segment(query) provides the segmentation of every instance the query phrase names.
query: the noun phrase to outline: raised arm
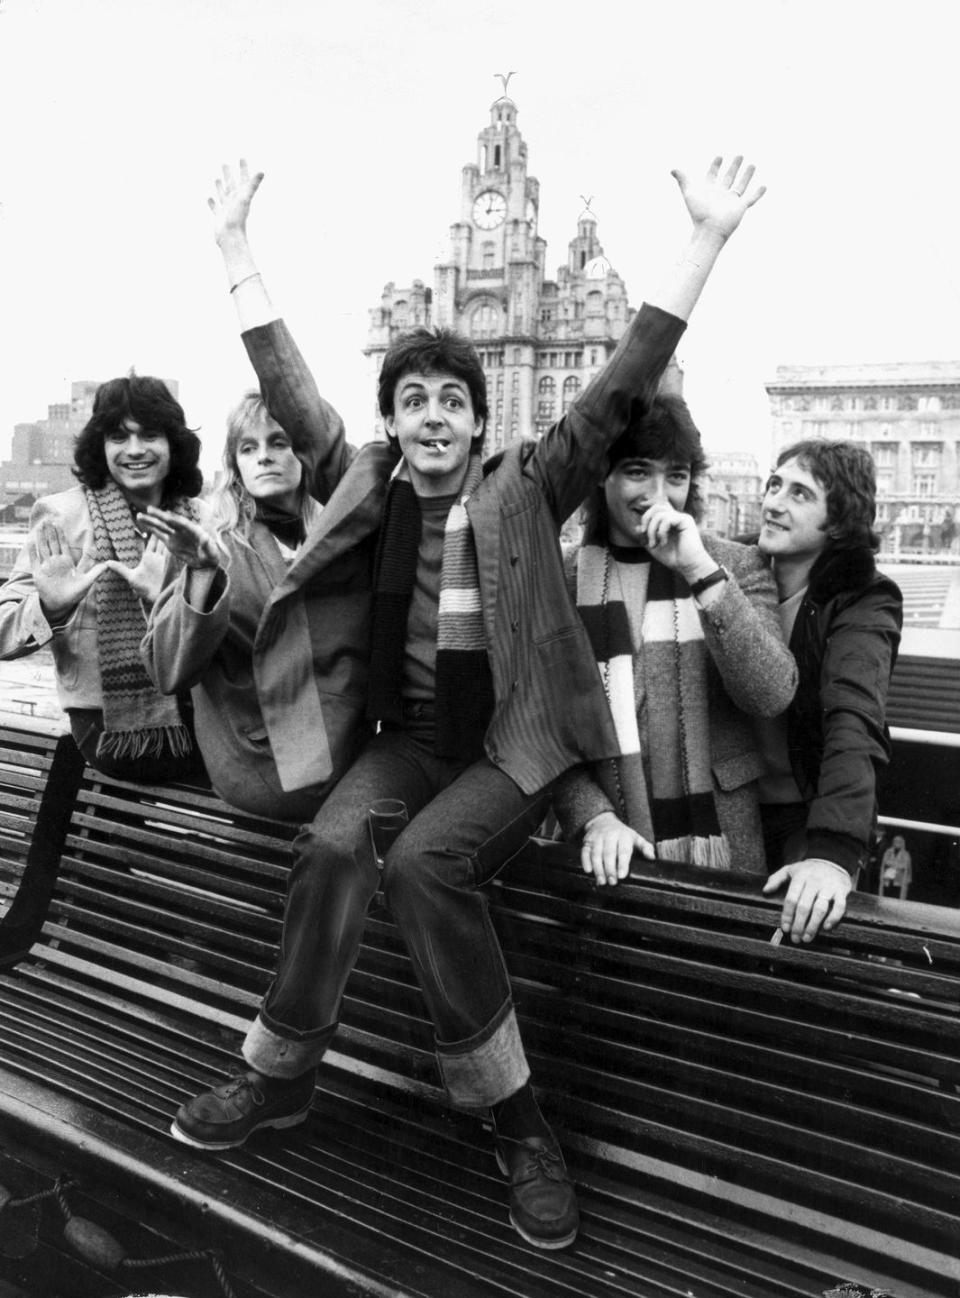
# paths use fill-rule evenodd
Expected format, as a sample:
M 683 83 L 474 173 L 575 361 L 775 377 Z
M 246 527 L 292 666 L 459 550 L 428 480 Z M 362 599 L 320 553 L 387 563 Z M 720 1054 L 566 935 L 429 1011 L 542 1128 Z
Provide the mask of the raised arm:
M 752 184 L 755 171 L 753 164 L 744 166 L 743 156 L 737 155 L 724 171 L 722 156 L 715 157 L 702 181 L 693 180 L 677 169 L 671 172 L 678 184 L 693 225 L 689 243 L 680 259 L 668 272 L 657 291 L 646 300 L 683 320 L 688 320 L 720 253 L 726 242 L 738 227 L 744 215 L 765 193 L 765 186 Z
M 28 548 L 24 545 L 10 575 L 0 588 L 0 660 L 11 660 L 34 652 L 51 639 L 54 630 L 43 610 L 34 579 Z
M 213 215 L 215 239 L 223 257 L 231 297 L 237 312 L 241 331 L 268 324 L 278 318 L 250 249 L 247 233 L 247 223 L 253 199 L 264 177 L 263 171 L 250 176 L 246 160 L 241 159 L 236 172 L 225 164 L 222 169 L 222 176 L 215 181 L 215 196 L 208 197 L 208 205 Z
M 48 498 L 42 498 L 33 506 L 28 539 L 9 578 L 0 588 L 0 659 L 11 659 L 31 653 L 50 641 L 55 632 L 67 624 L 106 565 L 96 560 L 92 550 L 80 543 L 76 519 L 69 519 L 59 512 Z
M 294 340 L 273 305 L 252 254 L 247 235 L 247 223 L 252 203 L 263 179 L 262 171 L 251 176 L 245 159 L 234 169 L 225 165 L 208 204 L 213 215 L 214 235 L 222 256 L 245 347 L 255 371 L 268 411 L 291 439 L 307 465 L 309 488 L 314 497 L 325 504 L 352 461 L 354 452 L 346 442 L 343 423 L 335 409 L 322 396 Z
M 578 397 L 565 416 L 541 439 L 529 461 L 528 471 L 538 477 L 560 526 L 601 478 L 608 449 L 625 428 L 636 405 L 648 406 L 656 394 L 658 383 L 721 251 L 747 211 L 765 193 L 763 186 L 753 186 L 754 168 L 737 156 L 724 171 L 722 159 L 716 157 L 702 180 L 693 182 L 680 172 L 674 172 L 694 229 L 684 252 L 663 277 L 659 289 L 646 299 L 603 370 Z

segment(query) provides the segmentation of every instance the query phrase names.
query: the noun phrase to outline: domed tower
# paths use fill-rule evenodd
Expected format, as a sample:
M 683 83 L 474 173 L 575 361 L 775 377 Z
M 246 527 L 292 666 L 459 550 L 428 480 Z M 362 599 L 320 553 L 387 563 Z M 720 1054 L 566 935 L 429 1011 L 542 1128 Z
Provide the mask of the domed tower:
M 450 228 L 447 257 L 435 266 L 433 293 L 418 281 L 412 289 L 386 285 L 379 307 L 374 308 L 365 353 L 379 362 L 394 336 L 415 322 L 450 327 L 468 336 L 475 344 L 487 377 L 489 412 L 485 450 L 489 453 L 516 439 L 539 435 L 558 417 L 593 373 L 601 369 L 631 317 L 623 282 L 603 255 L 595 216 L 587 200 L 556 282 L 545 280 L 546 244 L 539 234 L 540 186 L 527 170 L 527 147 L 517 125 L 518 107 L 506 90 L 512 74 L 501 78 L 504 92 L 489 107 L 489 121 L 478 134 L 475 158 L 461 169 L 459 217 Z

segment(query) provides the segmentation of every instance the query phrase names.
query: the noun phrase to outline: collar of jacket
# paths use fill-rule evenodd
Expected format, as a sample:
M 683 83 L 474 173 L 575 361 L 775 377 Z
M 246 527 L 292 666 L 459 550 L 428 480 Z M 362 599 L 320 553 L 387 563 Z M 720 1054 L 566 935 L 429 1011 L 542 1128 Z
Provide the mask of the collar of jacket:
M 823 551 L 813 565 L 810 571 L 806 599 L 821 606 L 840 593 L 858 593 L 867 587 L 878 575 L 873 551 L 865 546 L 831 547 Z M 760 533 L 754 532 L 737 536 L 733 539 L 742 544 L 757 546 Z M 770 558 L 765 556 L 766 564 L 770 565 Z
M 314 574 L 345 548 L 351 548 L 377 530 L 380 525 L 388 481 L 396 464 L 396 452 L 388 443 L 368 443 L 360 449 L 321 512 L 319 519 L 271 595 L 264 612 L 300 589 Z
M 811 602 L 822 605 L 841 593 L 858 593 L 869 585 L 877 575 L 875 560 L 872 550 L 865 546 L 827 548 L 816 560 L 810 572 L 807 597 Z

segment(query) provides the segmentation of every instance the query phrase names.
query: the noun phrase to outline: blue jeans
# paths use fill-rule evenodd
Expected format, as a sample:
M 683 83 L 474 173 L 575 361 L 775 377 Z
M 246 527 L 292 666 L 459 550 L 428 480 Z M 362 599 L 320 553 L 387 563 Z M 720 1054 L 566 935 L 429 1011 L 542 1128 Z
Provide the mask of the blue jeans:
M 318 1063 L 335 1031 L 343 990 L 358 953 L 366 911 L 380 881 L 369 838 L 366 810 L 375 799 L 402 799 L 411 821 L 385 855 L 382 884 L 384 896 L 405 941 L 434 1025 L 438 1060 L 451 1102 L 465 1108 L 483 1108 L 509 1096 L 530 1077 L 516 1025 L 508 976 L 482 888 L 518 852 L 543 819 L 549 800 L 549 788 L 529 797 L 485 757 L 469 763 L 435 756 L 432 723 L 412 717 L 403 727 L 384 728 L 368 745 L 294 843 L 295 863 L 290 877 L 277 973 L 243 1047 L 247 1063 L 270 1076 L 293 1077 Z

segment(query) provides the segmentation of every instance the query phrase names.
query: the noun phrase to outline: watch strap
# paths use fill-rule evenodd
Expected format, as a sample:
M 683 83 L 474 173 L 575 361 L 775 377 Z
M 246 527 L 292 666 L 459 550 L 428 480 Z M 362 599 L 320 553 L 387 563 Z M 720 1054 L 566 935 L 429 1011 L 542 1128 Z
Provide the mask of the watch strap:
M 729 575 L 727 571 L 724 567 L 720 566 L 712 572 L 697 580 L 689 584 L 690 593 L 695 597 L 700 595 L 703 591 L 716 584 L 727 579 Z

